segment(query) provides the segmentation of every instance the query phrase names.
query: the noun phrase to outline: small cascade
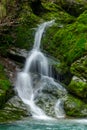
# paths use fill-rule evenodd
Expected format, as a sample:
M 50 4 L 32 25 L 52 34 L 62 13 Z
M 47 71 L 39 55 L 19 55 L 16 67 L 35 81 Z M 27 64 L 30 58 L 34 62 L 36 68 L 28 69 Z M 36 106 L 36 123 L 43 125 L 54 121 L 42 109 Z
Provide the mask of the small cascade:
M 47 22 L 46 22 L 40 25 L 37 29 L 35 36 L 34 44 L 33 49 L 29 53 L 25 63 L 23 71 L 18 73 L 17 77 L 16 86 L 15 88 L 18 93 L 19 96 L 24 103 L 29 107 L 33 118 L 42 119 L 46 119 L 44 120 L 50 119 L 48 120 L 53 119 L 45 114 L 45 113 L 40 107 L 36 105 L 35 100 L 36 95 L 38 95 L 38 90 L 42 90 L 46 84 L 47 80 L 48 82 L 49 80 L 50 84 L 57 86 L 59 90 L 66 92 L 66 90 L 59 84 L 55 82 L 53 78 L 49 76 L 51 71 L 51 70 L 49 68 L 48 60 L 47 59 L 44 55 L 40 50 L 41 39 L 45 28 L 52 26 L 54 22 L 54 20 L 51 21 Z M 58 118 L 62 117 L 66 117 L 65 116 L 64 112 L 62 107 L 61 109 L 61 103 L 60 99 L 59 99 L 56 104 L 54 108 L 55 109 L 55 113 Z M 35 71 L 33 72 L 38 72 L 40 75 L 39 82 L 38 84 L 34 84 L 33 81 L 33 77 L 31 73 L 31 70 Z M 45 82 L 40 82 L 43 80 Z M 49 69 L 50 71 L 50 72 L 49 73 Z M 61 110 L 62 108 L 62 112 Z
M 64 118 L 65 117 L 65 113 L 63 107 L 63 100 L 62 99 L 58 99 L 58 100 L 55 105 L 54 107 L 55 113 L 57 118 Z

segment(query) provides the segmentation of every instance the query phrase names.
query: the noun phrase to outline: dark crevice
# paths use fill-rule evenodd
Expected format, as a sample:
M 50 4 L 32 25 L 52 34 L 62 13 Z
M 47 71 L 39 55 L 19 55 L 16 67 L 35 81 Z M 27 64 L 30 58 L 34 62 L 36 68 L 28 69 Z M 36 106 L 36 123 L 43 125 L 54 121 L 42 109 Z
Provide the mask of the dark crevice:
M 48 10 L 43 7 L 40 0 L 34 0 L 36 1 L 32 1 L 30 4 L 31 7 L 34 14 L 39 15 L 40 15 L 47 12 Z

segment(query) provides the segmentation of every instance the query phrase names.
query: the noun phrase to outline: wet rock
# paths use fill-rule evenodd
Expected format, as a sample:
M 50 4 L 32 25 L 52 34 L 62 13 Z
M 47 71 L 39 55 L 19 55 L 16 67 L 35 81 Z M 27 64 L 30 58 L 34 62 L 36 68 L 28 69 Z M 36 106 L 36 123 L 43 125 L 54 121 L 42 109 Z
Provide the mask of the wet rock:
M 53 83 L 55 82 L 51 79 L 45 78 L 40 82 L 41 83 L 36 85 L 41 86 L 41 85 L 43 86 L 39 89 L 38 90 L 36 94 L 35 99 L 36 104 L 40 107 L 45 111 L 47 115 L 51 116 L 56 117 L 55 110 L 55 106 L 59 98 L 60 100 L 60 98 L 63 99 L 66 95 L 67 93 L 65 89 L 59 84 L 57 83 Z
M 21 119 L 30 115 L 28 111 L 27 112 L 27 108 L 20 99 L 19 97 L 15 96 L 12 98 L 6 103 L 4 108 L 0 110 L 0 122 L 10 122 Z
M 26 49 L 15 48 L 16 47 L 9 49 L 8 52 L 8 57 L 12 59 L 21 63 L 25 63 L 24 62 L 28 54 L 28 51 L 24 50 Z

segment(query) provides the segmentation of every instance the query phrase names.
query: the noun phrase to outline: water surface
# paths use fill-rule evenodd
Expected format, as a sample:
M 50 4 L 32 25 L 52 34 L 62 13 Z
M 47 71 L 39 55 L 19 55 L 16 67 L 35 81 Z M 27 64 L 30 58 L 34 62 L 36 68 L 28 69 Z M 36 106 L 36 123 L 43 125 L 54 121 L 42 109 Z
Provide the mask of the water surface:
M 87 120 L 85 119 L 77 120 L 79 119 L 72 119 L 74 120 L 68 119 L 69 120 L 65 119 L 61 119 L 53 121 L 46 121 L 34 120 L 26 119 L 28 120 L 24 120 L 13 123 L 5 124 L 0 124 L 0 130 L 87 130 Z

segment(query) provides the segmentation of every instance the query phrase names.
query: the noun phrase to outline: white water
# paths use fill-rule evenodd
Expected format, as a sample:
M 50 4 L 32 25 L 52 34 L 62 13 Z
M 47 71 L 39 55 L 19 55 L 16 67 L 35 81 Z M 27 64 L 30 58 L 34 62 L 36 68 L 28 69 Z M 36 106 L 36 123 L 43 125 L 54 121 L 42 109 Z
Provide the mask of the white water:
M 35 95 L 37 92 L 37 90 L 43 88 L 45 84 L 43 83 L 38 85 L 38 87 L 33 86 L 33 80 L 32 76 L 30 72 L 31 72 L 31 69 L 37 70 L 38 72 L 41 76 L 41 81 L 42 79 L 50 81 L 51 84 L 58 86 L 58 88 L 63 90 L 65 91 L 63 87 L 54 81 L 54 79 L 48 76 L 49 71 L 48 73 L 49 68 L 48 70 L 49 67 L 47 59 L 41 51 L 40 52 L 40 47 L 42 35 L 46 27 L 52 26 L 54 22 L 55 21 L 48 21 L 50 22 L 46 22 L 42 24 L 38 27 L 35 35 L 35 39 L 33 49 L 29 53 L 27 58 L 25 64 L 24 68 L 22 72 L 18 73 L 16 84 L 16 89 L 18 93 L 19 96 L 24 103 L 30 107 L 31 113 L 33 118 L 42 119 L 46 120 L 49 119 L 54 119 L 46 115 L 44 111 L 39 107 L 35 104 L 34 97 L 35 99 Z M 65 113 L 64 113 L 63 109 L 64 108 L 60 108 L 61 100 L 59 100 L 56 104 L 54 108 L 55 109 L 55 113 L 58 118 L 65 117 Z M 62 111 L 60 110 L 62 109 Z

